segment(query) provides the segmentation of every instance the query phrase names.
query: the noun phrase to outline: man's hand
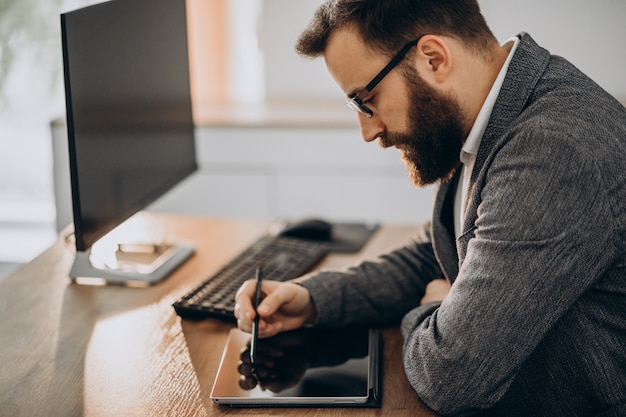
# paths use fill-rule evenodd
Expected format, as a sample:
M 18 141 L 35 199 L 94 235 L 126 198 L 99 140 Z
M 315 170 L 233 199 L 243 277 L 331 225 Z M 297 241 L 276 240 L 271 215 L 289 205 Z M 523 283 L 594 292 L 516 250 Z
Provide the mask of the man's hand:
M 433 302 L 441 302 L 446 297 L 449 292 L 451 287 L 448 281 L 444 279 L 437 279 L 432 281 L 427 285 L 424 297 L 422 299 L 420 304 L 423 305 Z
M 282 331 L 293 330 L 315 321 L 317 313 L 308 291 L 305 287 L 289 282 L 283 282 L 264 280 L 262 284 L 262 295 L 263 299 L 257 309 L 260 318 L 259 327 L 259 337 L 270 337 Z M 251 332 L 252 322 L 256 314 L 253 305 L 256 282 L 252 280 L 247 280 L 238 291 L 235 298 L 235 315 L 238 327 L 243 331 Z

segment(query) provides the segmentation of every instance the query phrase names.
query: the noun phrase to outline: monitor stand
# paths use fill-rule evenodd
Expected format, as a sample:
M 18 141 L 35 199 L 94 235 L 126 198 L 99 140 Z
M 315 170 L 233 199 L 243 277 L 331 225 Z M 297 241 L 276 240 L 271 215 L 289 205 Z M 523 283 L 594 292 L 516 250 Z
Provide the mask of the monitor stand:
M 194 253 L 194 248 L 190 246 L 177 246 L 165 244 L 117 244 L 112 247 L 101 248 L 97 250 L 77 251 L 74 263 L 70 272 L 70 279 L 77 284 L 98 285 L 122 285 L 134 287 L 146 287 L 157 283 L 163 280 Z

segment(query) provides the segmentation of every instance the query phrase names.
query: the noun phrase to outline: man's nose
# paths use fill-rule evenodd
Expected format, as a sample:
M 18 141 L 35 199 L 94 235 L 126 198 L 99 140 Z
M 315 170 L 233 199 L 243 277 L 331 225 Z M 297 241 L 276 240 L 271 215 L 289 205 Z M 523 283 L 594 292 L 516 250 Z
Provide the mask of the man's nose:
M 383 123 L 374 114 L 370 119 L 364 115 L 359 113 L 358 118 L 359 123 L 362 137 L 366 142 L 370 142 L 374 141 L 385 133 L 385 127 Z

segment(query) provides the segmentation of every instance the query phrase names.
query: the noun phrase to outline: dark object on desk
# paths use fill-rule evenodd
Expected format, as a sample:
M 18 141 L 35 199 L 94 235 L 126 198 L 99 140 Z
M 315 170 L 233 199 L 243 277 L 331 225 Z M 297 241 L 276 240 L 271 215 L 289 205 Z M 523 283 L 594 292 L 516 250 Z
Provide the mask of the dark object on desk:
M 211 276 L 190 292 L 173 304 L 176 311 L 181 317 L 200 319 L 212 317 L 233 321 L 234 317 L 235 293 L 246 280 L 254 278 L 258 266 L 263 266 L 263 279 L 283 281 L 295 278 L 307 272 L 328 253 L 330 247 L 324 242 L 284 237 L 264 235 L 228 263 L 216 273 Z
M 374 223 L 369 224 L 357 222 L 353 223 L 346 223 L 340 222 L 334 223 L 320 219 L 312 218 L 294 222 L 289 222 L 279 227 L 276 233 L 279 236 L 287 236 L 302 239 L 318 241 L 323 241 L 327 243 L 331 252 L 340 252 L 345 253 L 358 252 L 364 245 L 375 231 L 378 229 L 379 225 Z
M 315 240 L 326 241 L 332 239 L 332 233 L 333 225 L 326 221 L 319 219 L 306 219 L 304 220 L 287 224 L 278 234 L 278 236 L 294 237 L 297 238 Z
M 380 352 L 381 338 L 378 330 L 363 328 L 341 328 L 337 329 L 300 329 L 259 340 L 257 361 L 252 365 L 246 352 L 249 347 L 250 335 L 238 329 L 231 330 L 210 397 L 213 402 L 238 407 L 380 407 Z

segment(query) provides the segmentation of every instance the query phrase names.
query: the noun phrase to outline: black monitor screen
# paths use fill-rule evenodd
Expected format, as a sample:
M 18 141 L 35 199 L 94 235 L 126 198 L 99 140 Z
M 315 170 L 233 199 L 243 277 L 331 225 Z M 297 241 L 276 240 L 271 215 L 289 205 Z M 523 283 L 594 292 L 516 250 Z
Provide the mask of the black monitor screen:
M 191 102 L 185 0 L 113 0 L 62 14 L 61 19 L 73 211 L 77 250 L 85 251 L 97 240 L 133 214 L 143 208 L 197 169 Z

